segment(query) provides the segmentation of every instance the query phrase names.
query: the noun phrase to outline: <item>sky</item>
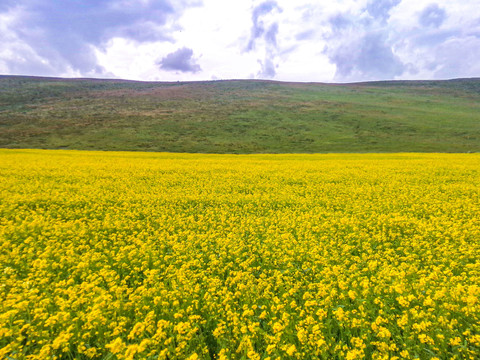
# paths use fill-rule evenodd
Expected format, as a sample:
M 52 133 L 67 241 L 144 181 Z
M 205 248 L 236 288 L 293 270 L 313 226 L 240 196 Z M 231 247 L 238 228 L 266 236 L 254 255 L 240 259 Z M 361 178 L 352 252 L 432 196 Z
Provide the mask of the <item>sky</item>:
M 268 79 L 284 81 L 317 82 L 349 82 L 379 80 L 422 79 L 444 79 L 480 76 L 480 0 L 271 0 L 0 0 L 0 74 L 71 77 L 115 78 L 152 81 L 186 81 L 232 79 Z

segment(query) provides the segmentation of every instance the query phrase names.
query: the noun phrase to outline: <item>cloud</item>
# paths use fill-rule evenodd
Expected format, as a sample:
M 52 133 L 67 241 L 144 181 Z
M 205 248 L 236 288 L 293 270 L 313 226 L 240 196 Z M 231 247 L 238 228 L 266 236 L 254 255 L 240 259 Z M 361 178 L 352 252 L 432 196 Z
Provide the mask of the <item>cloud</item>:
M 390 0 L 369 0 L 364 7 L 354 10 L 346 9 L 329 17 L 327 23 L 330 29 L 324 37 L 327 43 L 323 52 L 336 67 L 334 78 L 337 82 L 411 78 L 448 78 L 471 75 L 478 76 L 478 67 L 474 59 L 478 54 L 478 38 L 475 34 L 479 31 L 480 24 L 475 24 L 475 16 L 465 17 L 464 11 L 468 6 L 463 9 L 457 4 L 446 5 L 445 9 L 434 3 L 419 8 L 409 1 Z
M 440 45 L 440 44 L 444 43 L 449 39 L 458 37 L 462 37 L 461 31 L 456 29 L 452 30 L 447 30 L 443 31 L 435 30 L 434 31 L 422 32 L 418 34 L 412 34 L 411 38 L 413 39 L 417 47 L 426 47 L 428 48 Z
M 390 17 L 390 11 L 396 6 L 401 3 L 401 0 L 370 0 L 367 4 L 366 9 L 369 14 L 376 19 L 378 19 L 384 22 Z
M 257 6 L 253 9 L 252 16 L 252 24 L 251 35 L 250 40 L 247 46 L 247 51 L 253 50 L 255 48 L 255 44 L 256 40 L 262 38 L 265 34 L 265 39 L 276 46 L 276 35 L 278 31 L 278 23 L 274 23 L 269 26 L 264 23 L 262 17 L 276 10 L 282 11 L 278 5 L 275 1 L 266 1 Z
M 279 25 L 277 20 L 275 17 L 275 12 L 281 12 L 282 10 L 278 5 L 276 1 L 270 0 L 262 3 L 255 7 L 252 12 L 252 22 L 251 35 L 246 50 L 248 52 L 254 50 L 259 42 L 264 45 L 264 60 L 258 59 L 261 68 L 258 74 L 259 77 L 264 78 L 271 78 L 275 77 L 276 73 L 275 59 L 278 55 L 278 45 L 277 40 L 279 29 Z
M 162 60 L 158 62 L 160 68 L 169 71 L 191 72 L 194 73 L 201 71 L 201 67 L 198 65 L 193 57 L 193 50 L 185 47 L 176 51 L 165 56 Z
M 446 11 L 438 6 L 438 4 L 431 4 L 424 9 L 420 15 L 419 20 L 420 24 L 426 27 L 430 27 L 431 26 L 436 28 L 440 27 L 446 18 Z
M 264 61 L 258 61 L 261 66 L 261 69 L 258 74 L 261 78 L 272 78 L 276 75 L 276 71 L 275 66 L 271 58 L 267 57 L 266 57 Z
M 331 32 L 324 37 L 327 42 L 323 52 L 336 67 L 335 80 L 340 81 L 360 81 L 382 79 L 392 79 L 403 74 L 407 70 L 407 66 L 395 52 L 396 35 L 389 24 L 390 12 L 402 2 L 399 0 L 369 0 L 365 7 L 356 13 L 344 12 L 329 17 L 328 22 Z
M 250 76 L 290 81 L 334 81 L 339 82 L 390 79 L 424 79 L 479 75 L 480 21 L 473 2 L 461 0 L 336 0 L 332 1 L 286 0 L 254 0 L 235 2 L 215 0 L 0 0 L 0 73 L 56 76 L 117 77 L 144 80 L 205 80 L 214 75 L 220 78 L 245 78 Z
M 298 41 L 307 40 L 311 39 L 315 34 L 315 30 L 311 29 L 309 30 L 301 31 L 295 35 L 295 39 Z
M 336 64 L 336 72 L 335 76 L 338 80 L 345 81 L 371 80 L 380 79 L 391 79 L 398 75 L 402 74 L 405 68 L 402 62 L 393 52 L 385 37 L 382 33 L 368 33 L 350 42 L 342 41 L 339 45 L 332 48 L 327 48 L 326 52 L 331 61 Z
M 95 49 L 105 47 L 108 41 L 116 37 L 126 38 L 140 42 L 159 41 L 165 41 L 171 39 L 168 21 L 179 16 L 186 7 L 197 3 L 188 0 L 172 2 L 168 0 L 102 0 L 84 0 L 80 1 L 70 0 L 59 1 L 51 0 L 19 0 L 2 3 L 0 10 L 3 14 L 9 13 L 14 15 L 14 20 L 8 30 L 15 38 L 17 43 L 21 43 L 37 55 L 33 58 L 25 58 L 25 68 L 31 65 L 32 70 L 43 67 L 46 72 L 50 71 L 55 74 L 64 73 L 69 69 L 80 74 L 97 74 L 104 73 L 104 69 L 98 66 L 95 54 Z M 16 64 L 6 59 L 7 66 L 14 69 Z
M 2 2 L 0 4 L 0 11 L 3 12 L 10 9 L 16 5 L 16 1 L 14 0 L 2 0 Z
M 478 59 L 480 56 L 480 37 L 476 36 L 475 32 L 480 30 L 478 24 L 476 26 L 475 21 L 467 21 L 464 23 L 455 23 L 459 25 L 443 28 L 414 28 L 402 35 L 406 38 L 399 44 L 398 49 L 403 56 L 410 59 L 411 69 L 420 73 L 422 78 L 440 79 L 466 77 L 478 77 L 480 73 L 480 66 Z
M 480 38 L 472 36 L 468 37 L 449 39 L 435 49 L 435 70 L 434 77 L 439 78 L 472 77 L 473 73 L 477 78 L 480 74 L 480 64 L 478 60 L 480 57 Z
M 266 32 L 265 35 L 265 41 L 269 44 L 276 48 L 277 46 L 277 41 L 278 27 L 278 23 L 273 23 Z
M 332 31 L 337 33 L 347 28 L 352 25 L 352 21 L 344 14 L 337 14 L 329 18 L 329 25 L 331 26 L 332 30 Z

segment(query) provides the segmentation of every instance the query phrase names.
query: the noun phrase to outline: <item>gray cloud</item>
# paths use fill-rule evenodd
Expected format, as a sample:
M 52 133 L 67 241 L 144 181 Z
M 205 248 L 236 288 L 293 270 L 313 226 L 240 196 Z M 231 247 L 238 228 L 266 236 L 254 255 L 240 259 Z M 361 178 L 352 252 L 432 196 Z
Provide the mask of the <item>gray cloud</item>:
M 200 71 L 201 71 L 201 67 L 198 65 L 193 57 L 193 50 L 185 47 L 167 55 L 158 63 L 162 69 L 170 71 L 190 72 L 194 73 Z
M 332 62 L 336 64 L 336 79 L 351 81 L 362 80 L 385 79 L 391 79 L 398 75 L 401 75 L 405 69 L 405 67 L 399 58 L 393 52 L 385 37 L 380 33 L 369 33 L 352 42 L 343 43 L 339 46 L 332 48 L 326 50 L 327 54 Z
M 97 64 L 94 48 L 103 48 L 112 37 L 122 37 L 141 42 L 161 40 L 169 40 L 169 33 L 164 26 L 169 18 L 179 16 L 182 10 L 193 3 L 189 0 L 179 1 L 174 7 L 170 0 L 145 1 L 139 0 L 106 0 L 102 1 L 94 0 L 84 0 L 80 1 L 70 0 L 59 1 L 49 0 L 42 0 L 32 1 L 28 0 L 8 1 L 0 6 L 0 11 L 4 13 L 9 10 L 16 9 L 16 20 L 9 30 L 15 35 L 17 41 L 27 45 L 38 55 L 37 59 L 42 59 L 43 69 L 57 74 L 63 72 L 69 67 L 83 74 L 100 73 L 105 72 Z M 30 73 L 38 71 L 42 66 L 26 60 L 25 68 L 32 67 Z M 15 64 L 7 60 L 7 66 L 15 69 Z M 50 63 L 45 67 L 45 60 Z
M 480 73 L 480 63 L 477 61 L 480 56 L 480 38 L 474 35 L 471 31 L 475 32 L 476 26 L 474 22 L 468 22 L 448 29 L 426 28 L 421 29 L 415 28 L 409 32 L 401 34 L 408 40 L 401 43 L 401 52 L 411 57 L 412 67 L 409 72 L 413 74 L 417 71 L 428 70 L 430 78 L 439 79 L 465 77 L 478 77 Z
M 337 33 L 347 28 L 352 25 L 352 21 L 344 14 L 337 14 L 329 19 L 329 23 L 333 31 Z
M 327 45 L 323 52 L 336 67 L 335 80 L 340 81 L 357 81 L 399 78 L 421 74 L 428 74 L 434 78 L 445 78 L 460 77 L 479 73 L 479 66 L 474 59 L 478 57 L 479 40 L 477 35 L 480 25 L 473 20 L 469 23 L 458 24 L 456 27 L 440 28 L 446 21 L 448 14 L 446 10 L 433 3 L 422 9 L 418 16 L 418 26 L 414 25 L 399 26 L 398 22 L 392 23 L 389 18 L 394 8 L 400 4 L 400 0 L 383 0 L 377 1 L 369 0 L 362 12 L 355 14 L 347 12 L 338 14 L 328 19 L 331 31 L 325 37 Z
M 438 4 L 431 4 L 425 8 L 420 15 L 419 20 L 420 24 L 426 27 L 432 26 L 437 27 L 441 26 L 446 18 L 446 11 L 438 6 Z
M 257 74 L 262 78 L 273 78 L 276 74 L 275 64 L 274 64 L 272 59 L 268 57 L 266 57 L 264 61 L 259 61 L 261 68 L 260 72 Z
M 296 40 L 302 41 L 300 40 L 306 40 L 310 39 L 314 36 L 315 32 L 316 31 L 312 29 L 310 30 L 303 31 L 299 33 L 295 36 Z
M 278 27 L 278 23 L 273 23 L 265 33 L 265 39 L 267 43 L 273 45 L 271 46 L 277 47 L 277 41 Z
M 270 24 L 265 24 L 264 17 L 265 16 L 275 11 L 282 11 L 276 2 L 277 1 L 269 0 L 260 4 L 253 9 L 252 16 L 252 26 L 250 39 L 245 51 L 252 51 L 256 46 L 257 41 L 261 39 L 265 40 L 265 58 L 263 61 L 259 59 L 258 61 L 261 67 L 258 76 L 262 77 L 273 78 L 276 74 L 276 67 L 274 63 L 274 58 L 278 55 L 277 37 L 279 29 L 278 21 Z
M 443 43 L 449 39 L 460 37 L 462 36 L 461 31 L 457 30 L 450 30 L 440 31 L 436 29 L 436 30 L 429 32 L 422 32 L 417 35 L 412 35 L 411 37 L 414 41 L 417 46 L 428 47 L 436 46 Z
M 480 57 L 480 39 L 476 37 L 466 37 L 462 38 L 450 39 L 439 46 L 435 48 L 434 57 L 435 55 L 435 66 L 436 64 L 434 75 L 437 78 L 472 77 L 472 75 L 478 77 L 480 74 L 480 64 L 478 60 Z
M 0 12 L 6 11 L 15 6 L 16 2 L 15 0 L 3 0 L 0 4 Z
M 480 64 L 477 60 L 480 56 L 480 39 L 476 34 L 480 33 L 480 22 L 476 19 L 466 17 L 464 21 L 447 21 L 449 12 L 447 4 L 444 9 L 435 4 L 430 4 L 419 13 L 417 26 L 413 25 L 409 28 L 398 30 L 396 34 L 391 30 L 394 40 L 393 45 L 398 53 L 402 54 L 402 59 L 410 65 L 404 76 L 422 74 L 422 78 L 440 79 L 466 77 L 478 77 L 480 73 Z
M 276 35 L 278 31 L 278 23 L 274 23 L 266 30 L 265 25 L 262 20 L 262 16 L 266 15 L 275 10 L 281 10 L 276 1 L 271 0 L 262 3 L 256 7 L 254 9 L 252 13 L 252 24 L 251 35 L 250 40 L 247 46 L 247 51 L 253 50 L 255 47 L 255 43 L 257 39 L 261 38 L 265 35 L 266 40 L 272 42 L 276 45 Z
M 339 13 L 328 19 L 331 31 L 325 38 L 327 45 L 323 52 L 336 67 L 335 79 L 341 81 L 359 81 L 379 79 L 391 79 L 402 74 L 409 69 L 408 65 L 403 63 L 399 56 L 395 54 L 394 49 L 396 37 L 391 35 L 391 28 L 388 22 L 391 10 L 401 3 L 401 0 L 369 0 L 361 14 Z
M 367 12 L 373 17 L 384 22 L 390 17 L 389 11 L 396 6 L 401 3 L 401 0 L 370 0 L 366 7 Z

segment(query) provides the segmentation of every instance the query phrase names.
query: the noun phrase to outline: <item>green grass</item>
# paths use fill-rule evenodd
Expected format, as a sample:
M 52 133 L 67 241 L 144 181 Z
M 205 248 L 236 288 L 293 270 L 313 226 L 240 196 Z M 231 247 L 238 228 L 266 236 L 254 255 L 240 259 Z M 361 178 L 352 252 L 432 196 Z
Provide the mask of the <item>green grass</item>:
M 77 80 L 5 76 L 0 79 L 0 148 L 17 148 L 152 151 L 221 153 L 303 153 L 328 152 L 480 152 L 480 79 L 464 79 L 445 81 L 410 81 L 361 83 L 340 85 L 289 83 L 245 80 L 179 83 L 164 83 L 83 79 Z

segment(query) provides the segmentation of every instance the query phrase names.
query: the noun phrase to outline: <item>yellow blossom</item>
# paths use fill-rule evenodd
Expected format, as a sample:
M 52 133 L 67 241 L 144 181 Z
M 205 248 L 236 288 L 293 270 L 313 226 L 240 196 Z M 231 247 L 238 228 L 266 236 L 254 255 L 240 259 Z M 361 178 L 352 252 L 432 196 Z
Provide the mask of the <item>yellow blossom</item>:
M 122 339 L 121 338 L 117 338 L 105 346 L 105 347 L 111 351 L 111 353 L 116 354 L 122 352 L 125 347 L 125 345 Z
M 293 345 L 289 346 L 286 350 L 286 353 L 290 356 L 292 356 L 296 351 L 297 350 L 295 345 Z

